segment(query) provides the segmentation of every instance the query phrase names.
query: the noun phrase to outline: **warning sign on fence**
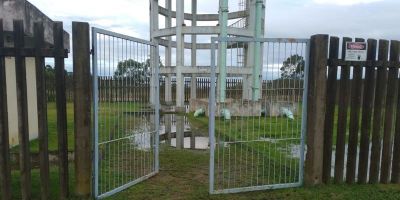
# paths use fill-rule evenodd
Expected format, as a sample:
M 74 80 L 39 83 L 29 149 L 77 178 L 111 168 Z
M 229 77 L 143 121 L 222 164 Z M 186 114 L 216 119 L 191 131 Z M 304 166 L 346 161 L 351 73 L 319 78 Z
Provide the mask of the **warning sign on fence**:
M 367 59 L 367 43 L 363 42 L 347 42 L 346 45 L 346 53 L 345 60 L 348 61 L 366 61 Z

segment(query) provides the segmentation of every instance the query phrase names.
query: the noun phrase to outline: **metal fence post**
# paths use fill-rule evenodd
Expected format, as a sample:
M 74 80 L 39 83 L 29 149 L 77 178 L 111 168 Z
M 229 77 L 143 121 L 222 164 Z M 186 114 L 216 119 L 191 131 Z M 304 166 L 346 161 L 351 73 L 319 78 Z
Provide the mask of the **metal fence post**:
M 323 155 L 324 124 L 324 117 L 320 116 L 325 116 L 326 86 L 326 69 L 327 63 L 328 43 L 329 35 L 315 35 L 311 37 L 310 46 L 310 61 L 308 81 L 307 118 L 307 152 L 305 164 L 305 185 L 316 185 L 322 183 Z

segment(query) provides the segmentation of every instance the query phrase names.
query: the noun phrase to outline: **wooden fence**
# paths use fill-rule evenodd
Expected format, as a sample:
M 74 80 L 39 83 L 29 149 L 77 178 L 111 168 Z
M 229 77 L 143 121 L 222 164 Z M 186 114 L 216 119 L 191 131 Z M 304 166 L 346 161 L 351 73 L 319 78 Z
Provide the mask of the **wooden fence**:
M 310 185 L 331 182 L 333 173 L 333 183 L 340 183 L 345 182 L 351 184 L 356 182 L 361 183 L 400 183 L 400 102 L 399 93 L 400 41 L 379 40 L 379 47 L 377 40 L 371 39 L 367 41 L 368 47 L 368 57 L 366 62 L 355 62 L 345 61 L 345 48 L 346 42 L 351 42 L 352 38 L 343 38 L 342 45 L 342 55 L 339 59 L 340 45 L 340 39 L 336 37 L 330 37 L 329 48 L 328 47 L 328 36 L 324 35 L 312 36 L 311 45 L 309 87 L 307 144 L 308 148 L 305 173 L 306 183 Z M 363 39 L 354 39 L 358 42 L 363 42 Z
M 99 101 L 126 101 L 127 99 L 131 99 L 132 94 L 143 93 L 139 95 L 134 96 L 140 96 L 141 100 L 135 100 L 145 102 L 150 98 L 148 93 L 143 91 L 147 91 L 150 86 L 150 79 L 141 83 L 137 83 L 131 78 L 126 78 L 104 77 L 99 77 Z M 296 101 L 302 100 L 303 96 L 303 80 L 285 79 L 279 79 L 277 80 L 263 80 L 263 99 L 272 98 L 283 101 L 295 100 Z M 242 86 L 244 82 L 240 79 L 227 79 L 227 98 L 241 99 L 243 95 Z M 208 98 L 210 90 L 210 78 L 197 78 L 196 87 L 196 98 Z M 191 79 L 185 79 L 185 85 L 184 90 L 185 98 L 185 102 L 188 103 L 191 97 Z M 165 88 L 166 90 L 165 78 L 160 79 L 160 101 L 162 104 L 166 103 L 165 98 Z M 172 101 L 175 102 L 176 96 L 176 80 L 171 80 L 171 91 Z M 70 101 L 69 96 L 73 97 L 73 90 L 70 91 L 67 83 L 67 94 L 72 93 L 66 96 Z M 48 94 L 52 94 L 52 89 L 48 89 Z M 49 98 L 50 102 L 51 98 Z
M 67 127 L 66 109 L 65 88 L 65 78 L 64 59 L 68 56 L 68 52 L 63 47 L 64 38 L 62 22 L 54 23 L 53 31 L 54 39 L 54 45 L 51 49 L 45 45 L 43 24 L 36 23 L 34 27 L 33 46 L 25 43 L 25 38 L 23 21 L 13 21 L 13 35 L 14 43 L 13 47 L 5 46 L 3 38 L 4 38 L 3 24 L 0 18 L 0 97 L 1 99 L 0 110 L 0 190 L 2 199 L 6 200 L 11 199 L 15 199 L 11 193 L 11 175 L 9 143 L 8 116 L 7 112 L 8 108 L 7 97 L 8 93 L 6 85 L 6 59 L 10 60 L 11 57 L 15 59 L 16 88 L 18 113 L 19 162 L 21 195 L 21 199 L 32 199 L 31 192 L 31 188 L 32 184 L 31 179 L 31 162 L 29 137 L 27 81 L 27 66 L 25 59 L 30 57 L 35 59 L 38 119 L 40 163 L 40 179 L 41 195 L 42 199 L 50 199 L 49 187 L 58 187 L 61 199 L 66 199 L 69 193 L 68 188 L 69 179 L 68 170 Z M 47 121 L 47 111 L 46 90 L 44 70 L 46 57 L 55 59 L 56 78 L 57 82 L 55 83 L 57 111 L 57 119 L 59 170 L 60 185 L 54 186 L 50 185 L 49 159 Z

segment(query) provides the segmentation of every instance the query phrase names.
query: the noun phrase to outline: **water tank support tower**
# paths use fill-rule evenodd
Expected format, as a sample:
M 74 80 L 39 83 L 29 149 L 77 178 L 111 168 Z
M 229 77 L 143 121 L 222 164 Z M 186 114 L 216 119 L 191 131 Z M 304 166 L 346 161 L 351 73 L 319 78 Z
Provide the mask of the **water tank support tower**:
M 219 0 L 219 4 L 214 5 L 219 7 L 219 12 L 215 14 L 203 14 L 198 12 L 198 4 L 202 1 L 191 0 L 191 13 L 185 13 L 185 3 L 190 2 L 187 0 L 164 0 L 166 5 L 160 5 L 158 0 L 150 0 L 150 36 L 152 41 L 165 48 L 164 58 L 160 57 L 164 62 L 165 67 L 160 68 L 160 75 L 165 76 L 165 102 L 174 112 L 181 113 L 186 111 L 184 91 L 185 85 L 185 77 L 191 79 L 190 86 L 191 101 L 200 101 L 193 105 L 202 105 L 201 100 L 197 99 L 196 90 L 196 77 L 210 77 L 210 66 L 198 66 L 198 50 L 211 50 L 211 43 L 199 43 L 197 36 L 202 35 L 225 37 L 245 37 L 260 38 L 264 37 L 265 5 L 265 0 Z M 226 81 L 227 77 L 237 77 L 243 79 L 243 90 L 242 99 L 256 102 L 261 98 L 262 48 L 262 44 L 258 42 L 248 43 L 243 49 L 243 55 L 241 55 L 243 66 L 239 67 L 235 67 L 227 66 L 227 52 L 230 47 L 226 42 L 220 42 L 218 48 L 217 73 L 218 77 L 217 88 L 217 99 L 218 103 L 224 103 L 227 101 L 226 92 Z M 184 128 L 184 115 L 176 114 L 176 145 L 178 149 L 183 148 Z M 175 104 L 172 106 L 172 80 L 174 77 L 176 81 L 176 93 Z M 191 66 L 185 66 L 185 49 L 190 49 Z M 171 118 L 167 116 L 165 128 L 166 133 L 171 132 Z M 165 27 L 160 28 L 159 21 L 161 15 L 165 20 Z M 235 11 L 231 11 L 230 6 L 236 3 L 240 7 Z M 185 41 L 185 35 L 191 36 L 191 42 Z M 199 26 L 205 22 L 214 26 Z M 190 21 L 192 26 L 188 26 L 184 21 Z M 176 6 L 175 11 L 172 7 L 174 1 Z M 208 109 L 208 101 L 203 99 L 203 104 L 207 103 Z M 194 110 L 196 106 L 190 106 L 190 110 Z M 176 64 L 172 67 L 173 59 Z M 173 25 L 174 20 L 176 22 L 174 27 Z

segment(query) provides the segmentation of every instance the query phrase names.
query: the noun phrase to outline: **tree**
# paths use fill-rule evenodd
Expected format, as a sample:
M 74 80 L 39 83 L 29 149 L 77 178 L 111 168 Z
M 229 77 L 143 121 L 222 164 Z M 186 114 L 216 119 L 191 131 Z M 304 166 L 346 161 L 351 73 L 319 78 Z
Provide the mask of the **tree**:
M 302 79 L 304 76 L 304 71 L 305 61 L 303 57 L 296 54 L 291 56 L 287 59 L 287 60 L 283 62 L 283 66 L 280 68 L 281 74 L 281 78 L 284 79 Z
M 143 83 L 150 78 L 151 74 L 151 70 L 150 59 L 148 59 L 144 62 L 139 62 L 135 60 L 131 59 L 127 59 L 129 60 L 121 61 L 118 63 L 116 71 L 114 73 L 114 77 L 117 78 L 127 78 L 131 77 L 132 78 L 138 83 Z M 159 62 L 160 67 L 164 67 L 163 66 L 160 59 L 160 64 Z

